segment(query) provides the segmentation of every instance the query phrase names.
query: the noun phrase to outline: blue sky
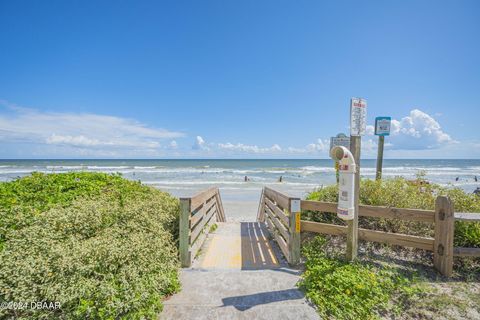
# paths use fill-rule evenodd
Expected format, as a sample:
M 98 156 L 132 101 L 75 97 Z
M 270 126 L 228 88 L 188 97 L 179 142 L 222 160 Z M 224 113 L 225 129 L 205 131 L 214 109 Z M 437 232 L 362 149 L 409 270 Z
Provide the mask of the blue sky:
M 271 1 L 0 1 L 0 158 L 151 158 L 182 157 L 205 158 L 328 158 L 328 138 L 336 133 L 349 131 L 349 99 L 359 95 L 368 100 L 368 123 L 373 124 L 375 116 L 392 116 L 394 133 L 387 140 L 385 156 L 389 158 L 480 158 L 480 135 L 478 128 L 480 117 L 480 1 Z M 374 157 L 376 152 L 376 136 L 368 135 L 363 138 L 363 156 Z

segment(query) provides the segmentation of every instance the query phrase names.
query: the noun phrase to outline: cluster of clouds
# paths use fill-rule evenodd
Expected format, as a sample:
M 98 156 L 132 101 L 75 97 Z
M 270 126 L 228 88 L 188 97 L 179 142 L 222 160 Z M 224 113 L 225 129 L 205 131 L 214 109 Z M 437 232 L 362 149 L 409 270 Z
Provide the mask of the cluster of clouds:
M 235 155 L 243 155 L 247 154 L 256 155 L 274 156 L 302 154 L 315 154 L 328 151 L 328 141 L 326 140 L 318 139 L 316 143 L 312 143 L 300 148 L 294 147 L 289 147 L 283 148 L 278 144 L 274 144 L 268 147 L 261 147 L 257 145 L 251 145 L 240 143 L 233 143 L 229 142 L 223 143 L 217 143 L 213 142 L 207 143 L 202 136 L 196 136 L 194 143 L 191 150 L 209 152 L 213 154 L 234 156 Z
M 419 150 L 437 149 L 446 146 L 458 143 L 450 135 L 443 131 L 439 123 L 430 115 L 418 109 L 412 109 L 408 115 L 400 119 L 392 119 L 391 126 L 391 134 L 385 146 L 387 150 L 408 150 L 412 151 Z M 290 147 L 282 148 L 279 144 L 275 144 L 270 147 L 260 147 L 256 145 L 248 145 L 240 143 L 206 143 L 202 136 L 197 136 L 193 149 L 232 155 L 250 154 L 255 155 L 270 155 L 274 156 L 283 155 L 303 155 L 307 156 L 312 155 L 327 157 L 330 146 L 329 139 L 320 139 L 303 147 Z M 369 156 L 375 156 L 377 149 L 377 140 L 374 136 L 374 125 L 368 125 L 366 129 L 366 136 L 362 142 L 362 154 Z
M 20 107 L 4 101 L 0 101 L 0 105 L 5 106 L 8 112 L 0 115 L 0 142 L 19 145 L 24 144 L 34 145 L 38 152 L 46 154 L 50 152 L 70 154 L 73 156 L 78 155 L 98 155 L 121 156 L 126 153 L 134 155 L 137 151 L 145 155 L 153 155 L 163 148 L 175 149 L 177 145 L 176 141 L 171 139 L 184 137 L 185 133 L 158 128 L 153 128 L 136 120 L 112 116 L 87 113 L 71 113 L 43 112 L 33 109 Z M 169 145 L 163 146 L 161 142 L 165 140 L 171 140 Z
M 196 136 L 192 145 L 177 142 L 178 139 L 186 138 L 186 133 L 151 127 L 133 119 L 87 113 L 66 113 L 46 112 L 20 107 L 0 100 L 0 106 L 6 107 L 7 112 L 0 114 L 0 144 L 15 146 L 22 144 L 33 146 L 31 152 L 37 152 L 39 157 L 54 154 L 70 156 L 128 157 L 169 156 L 250 156 L 280 157 L 285 156 L 298 157 L 305 156 L 328 157 L 330 139 L 318 138 L 316 141 L 300 147 L 289 146 L 283 147 L 278 143 L 268 146 L 251 145 L 237 142 L 208 142 L 201 136 Z M 387 150 L 396 151 L 405 150 L 413 152 L 421 150 L 434 150 L 459 143 L 448 134 L 432 116 L 418 109 L 412 109 L 409 114 L 400 119 L 391 119 L 391 134 L 386 145 Z M 368 125 L 366 135 L 362 142 L 363 155 L 374 156 L 377 146 L 373 125 Z
M 442 129 L 438 121 L 428 114 L 418 109 L 412 109 L 408 115 L 398 120 L 392 118 L 391 125 L 391 132 L 387 142 L 384 147 L 389 150 L 411 150 L 409 151 L 438 149 L 447 146 L 459 143 Z M 376 139 L 371 138 L 374 134 L 374 126 L 368 125 L 366 131 L 367 139 L 363 140 L 362 151 L 370 155 L 377 150 L 377 144 Z

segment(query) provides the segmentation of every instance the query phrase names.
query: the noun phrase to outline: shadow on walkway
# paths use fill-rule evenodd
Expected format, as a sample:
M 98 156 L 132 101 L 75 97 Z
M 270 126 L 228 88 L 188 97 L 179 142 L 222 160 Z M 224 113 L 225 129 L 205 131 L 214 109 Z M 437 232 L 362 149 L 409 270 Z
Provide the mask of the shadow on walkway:
M 269 304 L 269 303 L 285 301 L 292 300 L 296 300 L 303 299 L 304 295 L 297 289 L 287 289 L 285 290 L 275 291 L 269 292 L 265 292 L 248 295 L 239 296 L 224 298 L 222 299 L 223 305 L 222 307 L 233 306 L 238 310 L 243 311 L 247 310 L 258 305 Z

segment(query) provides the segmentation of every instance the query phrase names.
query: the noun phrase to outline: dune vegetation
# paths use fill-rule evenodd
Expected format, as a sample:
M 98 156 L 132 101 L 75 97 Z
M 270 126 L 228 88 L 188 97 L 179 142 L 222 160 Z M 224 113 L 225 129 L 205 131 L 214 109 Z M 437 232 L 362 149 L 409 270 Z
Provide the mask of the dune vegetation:
M 304 234 L 302 251 L 305 262 L 305 271 L 300 285 L 323 317 L 330 319 L 370 319 L 379 318 L 412 319 L 429 319 L 433 318 L 450 319 L 477 319 L 480 315 L 480 294 L 480 258 L 455 258 L 454 265 L 455 276 L 451 279 L 443 278 L 432 268 L 432 254 L 426 251 L 360 241 L 359 257 L 353 264 L 344 260 L 345 241 L 340 236 L 318 236 Z M 361 182 L 360 199 L 361 204 L 407 208 L 433 209 L 437 195 L 448 195 L 453 201 L 456 212 L 480 212 L 480 197 L 455 188 L 447 188 L 425 181 L 420 174 L 415 181 L 399 178 L 376 181 L 364 179 Z M 429 224 L 420 222 L 364 217 L 359 217 L 359 226 L 363 228 L 423 236 L 433 236 L 433 227 Z M 480 223 L 455 222 L 454 246 L 480 247 Z M 338 192 L 337 186 L 333 185 L 319 189 L 308 195 L 307 200 L 337 202 Z M 344 224 L 335 214 L 304 211 L 301 219 L 327 223 Z
M 120 175 L 80 172 L 82 173 L 48 174 L 34 173 L 30 176 L 0 184 L 0 302 L 58 302 L 61 308 L 37 310 L 28 307 L 21 309 L 3 308 L 0 312 L 1 318 L 48 319 L 66 318 L 75 319 L 155 318 L 162 307 L 163 298 L 179 290 L 178 270 L 179 266 L 177 248 L 179 205 L 178 200 L 161 191 L 124 179 Z

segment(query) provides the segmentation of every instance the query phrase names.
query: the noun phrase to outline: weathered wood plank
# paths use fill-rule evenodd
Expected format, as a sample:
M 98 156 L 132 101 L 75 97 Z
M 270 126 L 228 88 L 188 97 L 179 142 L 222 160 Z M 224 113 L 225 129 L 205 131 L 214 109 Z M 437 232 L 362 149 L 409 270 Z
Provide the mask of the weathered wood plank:
M 359 214 L 359 207 L 360 203 L 359 199 L 360 191 L 360 182 L 361 160 L 360 153 L 361 155 L 361 136 L 355 136 L 351 135 L 350 140 L 350 150 L 353 156 L 355 163 L 356 169 L 354 175 L 354 192 L 353 196 L 354 204 L 354 215 L 353 219 L 345 221 L 347 225 L 346 250 L 346 256 L 347 260 L 352 261 L 357 258 L 358 252 L 358 244 Z
M 190 220 L 191 222 L 191 228 L 194 228 L 197 224 L 215 204 L 215 198 L 211 198 L 209 202 L 205 203 L 204 204 L 195 214 L 191 216 Z
M 436 198 L 435 211 L 435 232 L 434 255 L 434 266 L 444 276 L 450 277 L 453 271 L 453 249 L 454 227 L 454 220 L 455 222 L 453 202 L 447 197 L 441 196 Z
M 345 226 L 336 225 L 316 222 L 302 220 L 301 223 L 301 230 L 307 232 L 312 232 L 325 234 L 336 235 L 345 235 L 347 231 L 347 227 Z
M 204 210 L 198 210 L 195 214 L 190 216 L 190 224 L 193 228 L 205 215 L 203 211 Z
M 199 250 L 205 241 L 209 233 L 208 231 L 215 221 L 213 220 L 215 219 L 210 219 L 210 221 L 207 225 L 206 227 L 207 231 L 203 233 L 200 234 L 198 238 L 192 246 L 191 249 L 191 254 L 192 260 L 195 258 L 198 253 Z
M 268 215 L 266 215 L 265 218 L 266 224 L 271 236 L 273 237 L 279 246 L 287 261 L 289 261 L 288 247 L 287 244 L 283 238 L 276 230 L 275 225 L 274 227 L 273 223 Z
M 378 206 L 360 205 L 359 208 L 359 212 L 360 216 L 383 218 L 389 218 L 434 223 L 434 211 L 430 210 L 399 208 Z M 337 207 L 337 203 L 333 202 L 324 202 L 316 201 L 302 200 L 301 204 L 302 210 L 308 210 L 312 211 L 336 213 Z
M 264 195 L 264 188 L 262 188 L 262 191 L 260 197 L 259 205 L 257 213 L 257 221 L 260 222 L 264 222 L 264 208 L 265 204 Z
M 337 209 L 337 203 L 331 202 L 325 202 L 306 200 L 302 200 L 301 203 L 301 209 L 304 210 L 316 211 L 321 212 L 325 212 L 336 213 Z
M 288 226 L 289 222 L 289 218 L 288 217 L 283 210 L 276 206 L 270 199 L 266 198 L 265 197 L 265 202 L 268 208 L 282 221 L 285 226 Z
M 432 238 L 422 237 L 410 235 L 394 233 L 390 233 L 381 231 L 371 230 L 359 228 L 359 239 L 367 241 L 376 242 L 407 247 L 411 247 L 431 251 L 433 251 L 434 243 L 434 239 Z
M 220 218 L 217 220 L 220 222 L 226 222 L 226 218 L 222 201 L 219 189 L 217 188 L 216 198 L 217 206 Z
M 270 188 L 266 187 L 264 188 L 265 192 L 264 193 L 266 197 L 267 197 L 278 205 L 283 208 L 288 208 L 289 202 L 289 197 L 286 195 Z
M 181 198 L 180 201 L 180 207 L 179 230 L 179 248 L 181 267 L 190 267 L 191 263 L 190 240 L 189 236 L 190 234 L 190 220 L 191 208 L 190 210 L 191 205 L 190 198 Z
M 190 236 L 191 241 L 189 241 L 193 244 L 198 236 L 202 231 L 204 228 L 206 224 L 208 224 L 216 212 L 215 207 L 213 207 L 210 211 L 205 214 L 205 218 L 198 224 L 193 228 L 192 228 Z
M 467 257 L 480 257 L 480 248 L 474 248 L 458 247 L 454 247 L 453 251 L 454 255 L 454 256 Z
M 288 242 L 289 238 L 289 232 L 287 228 L 279 221 L 270 209 L 271 208 L 266 207 L 266 213 L 274 224 L 276 228 L 286 241 Z
M 434 223 L 434 218 L 435 212 L 432 210 L 410 209 L 406 208 L 402 208 L 386 207 L 378 206 L 360 205 L 359 210 L 360 216 L 374 217 L 379 218 L 388 218 L 406 220 L 412 221 L 427 222 Z
M 301 203 L 299 198 L 290 198 L 289 201 L 289 229 L 288 227 L 289 235 L 288 243 L 289 255 L 289 263 L 292 265 L 297 265 L 300 261 L 300 250 L 301 240 L 300 236 L 301 228 Z
M 456 221 L 477 222 L 480 222 L 480 213 L 471 213 L 455 212 L 454 216 Z
M 218 188 L 214 187 L 213 187 L 199 193 L 193 197 L 191 199 L 191 211 L 194 211 L 204 203 L 214 196 L 218 192 Z
M 274 237 L 276 241 L 284 255 L 288 262 L 289 260 L 290 262 L 290 257 L 288 249 L 288 246 L 286 242 L 278 233 L 274 233 Z
M 266 214 L 265 219 L 265 221 L 267 225 L 267 227 L 271 235 L 273 236 L 273 233 L 274 235 L 276 229 L 275 227 L 268 216 Z
M 410 247 L 418 248 L 433 251 L 434 238 L 421 237 L 403 234 L 391 233 L 384 232 L 359 228 L 359 238 L 362 240 Z M 347 231 L 347 227 L 338 225 L 328 224 L 301 220 L 301 225 L 302 231 L 314 232 L 318 233 L 334 235 L 345 235 Z

